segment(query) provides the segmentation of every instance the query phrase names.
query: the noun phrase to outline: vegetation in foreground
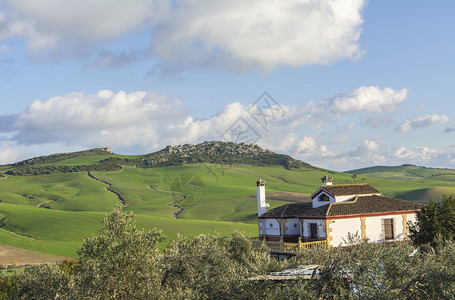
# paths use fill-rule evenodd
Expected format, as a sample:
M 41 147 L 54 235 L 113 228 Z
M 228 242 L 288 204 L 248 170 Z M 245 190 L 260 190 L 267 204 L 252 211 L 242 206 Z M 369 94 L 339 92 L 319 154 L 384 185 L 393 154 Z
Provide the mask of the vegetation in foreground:
M 84 239 L 77 261 L 64 261 L 55 265 L 46 265 L 20 270 L 0 278 L 0 297 L 6 299 L 168 299 L 319 299 L 406 299 L 451 298 L 455 292 L 455 243 L 451 240 L 437 241 L 434 247 L 423 245 L 419 250 L 409 243 L 379 244 L 368 244 L 364 242 L 347 248 L 312 248 L 285 262 L 279 262 L 270 258 L 266 248 L 254 249 L 249 239 L 238 231 L 227 237 L 212 235 L 200 235 L 193 238 L 179 236 L 163 251 L 159 251 L 156 246 L 164 237 L 159 229 L 143 230 L 136 227 L 131 213 L 125 213 L 118 207 L 103 219 L 103 226 L 98 235 Z M 304 264 L 318 264 L 322 266 L 320 272 L 311 279 L 302 279 L 279 282 L 267 280 L 250 280 L 269 271 L 273 271 Z

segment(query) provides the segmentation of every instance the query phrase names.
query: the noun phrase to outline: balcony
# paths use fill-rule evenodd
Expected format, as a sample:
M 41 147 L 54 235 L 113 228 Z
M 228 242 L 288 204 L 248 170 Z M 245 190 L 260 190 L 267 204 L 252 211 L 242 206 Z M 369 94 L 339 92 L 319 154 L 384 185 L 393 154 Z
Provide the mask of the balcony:
M 299 238 L 297 243 L 288 242 L 284 242 L 282 238 L 278 241 L 267 241 L 259 237 L 252 237 L 251 239 L 254 247 L 260 247 L 264 243 L 269 248 L 270 248 L 272 252 L 297 253 L 301 252 L 303 248 L 308 248 L 322 246 L 327 246 L 327 240 L 322 240 L 307 242 L 301 242 L 301 239 Z

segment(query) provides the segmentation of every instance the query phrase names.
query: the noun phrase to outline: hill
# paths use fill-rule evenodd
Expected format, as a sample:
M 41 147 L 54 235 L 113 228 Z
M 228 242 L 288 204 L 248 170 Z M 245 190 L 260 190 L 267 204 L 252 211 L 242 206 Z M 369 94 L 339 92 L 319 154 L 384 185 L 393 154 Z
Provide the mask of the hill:
M 272 208 L 288 202 L 308 201 L 308 197 L 321 185 L 320 178 L 329 172 L 334 179 L 334 183 L 368 182 L 386 195 L 417 201 L 427 201 L 432 192 L 455 193 L 453 182 L 437 180 L 442 174 L 427 180 L 415 176 L 406 180 L 390 180 L 387 176 L 377 177 L 362 174 L 363 178 L 352 179 L 351 174 L 323 170 L 288 156 L 264 149 L 256 145 L 215 142 L 205 142 L 198 145 L 169 146 L 157 152 L 144 155 L 121 155 L 113 153 L 108 147 L 39 157 L 0 167 L 6 177 L 0 178 L 0 244 L 31 250 L 74 257 L 84 236 L 95 233 L 99 227 L 101 218 L 112 210 L 115 205 L 123 205 L 127 211 L 134 211 L 138 225 L 148 228 L 159 227 L 171 240 L 179 233 L 191 236 L 201 233 L 214 233 L 227 234 L 237 229 L 253 236 L 257 234 L 256 180 L 261 177 L 266 181 L 267 197 Z
M 189 144 L 174 146 L 169 146 L 159 151 L 145 155 L 131 156 L 113 154 L 110 147 L 104 148 L 99 148 L 71 153 L 49 155 L 34 158 L 8 165 L 0 166 L 0 170 L 9 175 L 33 175 L 90 171 L 118 171 L 124 166 L 147 168 L 158 167 L 179 166 L 189 164 L 205 163 L 229 165 L 236 164 L 259 165 L 281 165 L 287 169 L 296 168 L 314 168 L 309 164 L 293 158 L 288 155 L 280 154 L 262 148 L 257 145 L 241 143 L 212 141 L 194 145 Z
M 377 166 L 347 171 L 345 172 L 354 174 L 361 178 L 363 177 L 368 178 L 371 182 L 371 178 L 384 179 L 402 182 L 401 185 L 406 186 L 404 182 L 408 183 L 412 182 L 419 185 L 415 189 L 411 190 L 406 189 L 404 190 L 397 189 L 394 196 L 402 199 L 423 202 L 428 202 L 430 198 L 438 202 L 444 194 L 450 194 L 454 193 L 453 183 L 455 182 L 455 170 L 451 169 L 433 168 L 405 164 L 400 166 Z M 396 183 L 394 186 L 400 185 Z
M 314 171 L 321 174 L 326 172 L 288 156 L 263 149 L 256 145 L 215 142 L 205 142 L 198 145 L 169 146 L 157 152 L 144 155 L 119 155 L 112 152 L 110 148 L 102 148 L 37 157 L 16 163 L 0 166 L 3 176 L 0 180 L 0 243 L 26 249 L 64 255 L 75 256 L 77 247 L 85 235 L 95 233 L 103 215 L 111 211 L 116 204 L 124 205 L 127 210 L 134 211 L 141 226 L 162 228 L 171 239 L 178 233 L 192 235 L 216 231 L 225 235 L 237 228 L 254 236 L 257 230 L 256 219 L 256 200 L 251 198 L 256 193 L 255 182 L 259 176 L 265 177 L 270 183 L 270 192 L 289 192 L 291 202 L 299 198 L 291 192 L 300 192 L 300 181 L 312 182 L 312 186 L 317 186 L 318 178 L 304 179 Z M 277 205 L 288 198 L 275 195 Z

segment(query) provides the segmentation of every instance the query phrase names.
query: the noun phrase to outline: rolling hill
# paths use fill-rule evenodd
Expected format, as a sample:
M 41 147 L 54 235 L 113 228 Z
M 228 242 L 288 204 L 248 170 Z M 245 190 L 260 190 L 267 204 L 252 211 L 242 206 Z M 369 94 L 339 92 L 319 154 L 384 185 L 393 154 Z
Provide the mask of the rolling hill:
M 356 174 L 360 179 L 363 177 L 368 178 L 370 183 L 373 179 L 384 179 L 388 180 L 399 181 L 399 184 L 392 184 L 392 186 L 400 185 L 404 187 L 409 185 L 413 187 L 412 189 L 405 188 L 397 188 L 394 194 L 395 197 L 407 200 L 422 202 L 428 202 L 431 198 L 435 201 L 439 201 L 443 195 L 453 194 L 455 186 L 455 170 L 451 169 L 444 169 L 430 168 L 406 164 L 399 166 L 377 166 L 348 171 L 347 173 Z
M 84 236 L 96 233 L 103 216 L 111 211 L 115 205 L 123 205 L 125 210 L 135 212 L 137 224 L 146 228 L 159 227 L 171 240 L 179 233 L 192 236 L 201 233 L 217 232 L 227 234 L 237 229 L 253 236 L 257 235 L 256 208 L 256 180 L 260 177 L 266 181 L 268 200 L 272 208 L 287 202 L 308 201 L 308 196 L 320 186 L 320 178 L 329 172 L 334 178 L 334 184 L 352 182 L 352 174 L 336 172 L 320 169 L 286 155 L 278 154 L 255 145 L 217 142 L 205 142 L 198 145 L 169 146 L 159 152 L 143 155 L 118 155 L 105 148 L 39 157 L 9 165 L 0 166 L 0 171 L 4 175 L 0 179 L 0 243 L 25 249 L 75 257 L 76 251 Z M 431 173 L 428 180 L 418 176 L 392 180 L 376 168 L 368 172 L 358 171 L 356 181 L 369 183 L 390 196 L 420 201 L 424 201 L 437 190 L 446 193 L 455 193 L 453 181 L 437 180 L 439 175 Z

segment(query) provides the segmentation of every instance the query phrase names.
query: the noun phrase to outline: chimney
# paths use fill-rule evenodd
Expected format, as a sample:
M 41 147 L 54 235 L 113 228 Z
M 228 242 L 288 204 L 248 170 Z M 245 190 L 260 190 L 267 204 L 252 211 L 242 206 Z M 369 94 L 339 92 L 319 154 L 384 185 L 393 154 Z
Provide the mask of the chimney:
M 260 217 L 265 213 L 268 206 L 266 203 L 265 190 L 265 183 L 263 179 L 259 179 L 256 183 L 257 183 L 257 192 L 258 212 L 258 217 Z
M 327 175 L 321 178 L 322 182 L 322 186 L 328 185 L 332 185 L 332 180 L 333 178 Z

